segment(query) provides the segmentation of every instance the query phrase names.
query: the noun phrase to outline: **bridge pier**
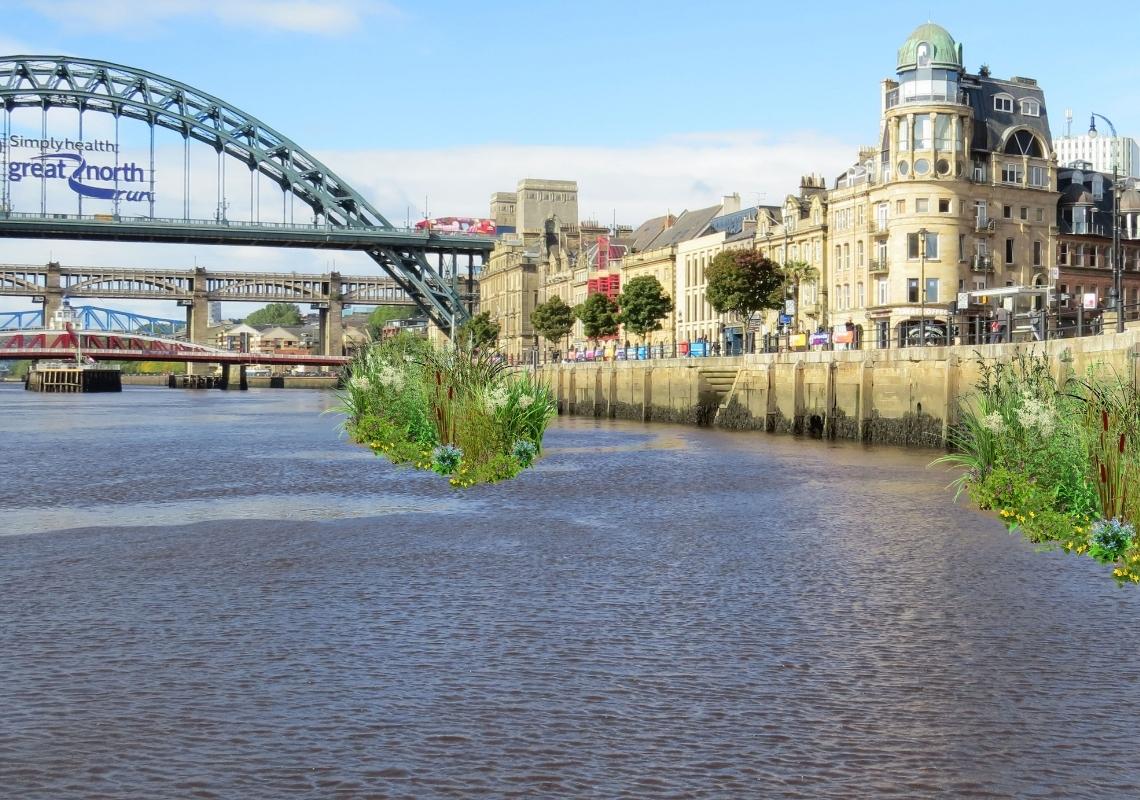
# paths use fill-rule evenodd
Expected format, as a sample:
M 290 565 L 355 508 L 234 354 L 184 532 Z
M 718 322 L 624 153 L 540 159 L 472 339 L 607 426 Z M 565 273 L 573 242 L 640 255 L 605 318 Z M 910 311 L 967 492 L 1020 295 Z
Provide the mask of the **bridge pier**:
M 331 356 L 338 356 L 343 355 L 343 309 L 344 305 L 341 288 L 341 278 L 338 272 L 332 272 L 329 276 L 326 292 L 328 299 L 327 308 L 320 308 L 319 313 L 320 350 L 322 355 Z
M 64 295 L 61 284 L 61 268 L 59 262 L 49 262 L 47 266 L 43 305 L 43 320 L 45 328 L 49 327 L 55 315 L 61 307 Z
M 226 390 L 247 390 L 248 386 L 246 364 L 222 364 L 219 382 L 219 388 Z
M 191 300 L 182 302 L 186 307 L 187 337 L 190 342 L 203 345 L 210 345 L 208 333 L 208 301 L 206 272 L 204 268 L 196 267 L 194 271 L 194 276 L 190 281 L 190 287 L 192 294 Z M 204 364 L 189 363 L 187 367 L 188 374 L 195 375 L 202 375 L 207 374 L 208 366 Z

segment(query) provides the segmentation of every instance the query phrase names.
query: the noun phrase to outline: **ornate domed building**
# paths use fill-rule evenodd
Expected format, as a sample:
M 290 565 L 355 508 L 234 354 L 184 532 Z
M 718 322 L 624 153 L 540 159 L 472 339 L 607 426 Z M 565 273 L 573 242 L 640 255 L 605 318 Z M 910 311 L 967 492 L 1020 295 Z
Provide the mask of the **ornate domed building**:
M 913 341 L 924 327 L 942 333 L 951 322 L 972 330 L 993 312 L 980 293 L 995 288 L 1027 308 L 1037 301 L 1028 295 L 1019 297 L 1007 288 L 1040 286 L 1054 264 L 1050 240 L 1056 220 L 1056 175 L 1043 91 L 1029 78 L 996 79 L 983 67 L 977 75 L 965 71 L 962 46 L 941 26 L 929 22 L 916 28 L 897 51 L 896 78 L 882 82 L 879 144 L 862 150 L 858 162 L 837 178 L 827 197 L 827 241 L 824 285 L 827 323 L 835 328 L 852 322 L 873 345 Z

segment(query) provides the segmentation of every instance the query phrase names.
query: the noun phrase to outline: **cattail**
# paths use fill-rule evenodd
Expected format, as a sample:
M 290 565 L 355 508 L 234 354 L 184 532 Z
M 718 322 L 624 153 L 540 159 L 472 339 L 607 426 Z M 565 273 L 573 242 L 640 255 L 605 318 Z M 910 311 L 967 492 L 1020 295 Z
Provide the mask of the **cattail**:
M 448 390 L 448 400 L 450 401 L 454 399 L 454 387 L 449 385 Z
M 1107 471 L 1105 466 L 1102 462 L 1099 466 L 1100 476 L 1100 481 L 1103 483 L 1107 483 Z
M 1102 410 L 1102 429 L 1107 432 L 1109 429 L 1109 419 L 1107 410 Z
M 1122 455 L 1125 451 L 1125 436 L 1122 432 L 1119 437 L 1118 444 L 1118 452 Z

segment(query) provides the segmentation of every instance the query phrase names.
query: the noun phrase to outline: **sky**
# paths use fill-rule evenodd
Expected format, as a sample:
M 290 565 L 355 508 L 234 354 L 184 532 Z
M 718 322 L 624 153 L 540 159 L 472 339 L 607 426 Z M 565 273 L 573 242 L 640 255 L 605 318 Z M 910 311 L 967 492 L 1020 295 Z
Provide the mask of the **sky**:
M 724 194 L 738 192 L 745 204 L 779 204 L 809 172 L 833 178 L 854 161 L 859 146 L 877 141 L 881 79 L 893 77 L 897 49 L 916 26 L 929 20 L 942 25 L 962 44 L 968 71 L 987 63 L 995 77 L 1029 76 L 1041 83 L 1054 136 L 1065 133 L 1065 109 L 1073 109 L 1075 134 L 1086 131 L 1091 110 L 1111 118 L 1120 134 L 1140 137 L 1140 58 L 1127 43 L 1140 26 L 1140 7 L 1123 3 L 1109 28 L 1101 11 L 1082 19 L 1072 3 L 1006 1 L 984 14 L 973 4 L 858 3 L 776 4 L 747 2 L 687 3 L 670 0 L 469 2 L 388 0 L 8 0 L 0 35 L 0 54 L 66 54 L 107 60 L 161 74 L 217 96 L 273 127 L 328 164 L 396 224 L 430 215 L 484 216 L 493 191 L 511 191 L 523 176 L 578 181 L 581 217 L 634 225 L 653 215 L 716 204 Z M 207 247 L 0 240 L 0 262 L 141 266 L 376 274 L 377 266 L 362 254 Z M 181 203 L 180 148 L 160 150 L 155 189 L 164 203 Z M 193 170 L 197 209 L 216 207 L 217 189 L 210 169 Z M 174 304 L 113 301 L 115 307 L 161 316 L 177 316 Z M 31 301 L 0 298 L 0 310 L 29 309 Z M 15 121 L 14 130 L 38 129 L 38 114 Z M 250 203 L 230 187 L 226 196 L 236 210 Z M 87 138 L 110 127 L 88 121 Z M 64 113 L 58 129 L 75 132 Z

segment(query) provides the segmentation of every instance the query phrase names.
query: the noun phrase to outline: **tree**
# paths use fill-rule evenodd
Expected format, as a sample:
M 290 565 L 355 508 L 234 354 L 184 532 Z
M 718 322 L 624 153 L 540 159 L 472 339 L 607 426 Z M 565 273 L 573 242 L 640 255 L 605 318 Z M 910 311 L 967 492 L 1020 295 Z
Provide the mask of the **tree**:
M 303 322 L 300 310 L 295 304 L 285 303 L 271 303 L 251 313 L 244 319 L 244 323 L 252 326 L 265 325 L 299 325 Z
M 461 325 L 457 331 L 457 337 L 459 341 L 473 349 L 495 345 L 500 331 L 499 323 L 491 320 L 489 312 L 483 312 L 472 317 Z
M 753 313 L 763 310 L 779 308 L 781 304 L 785 277 L 778 265 L 754 249 L 723 251 L 716 255 L 706 270 L 706 299 L 718 313 L 734 312 L 746 328 Z
M 801 285 L 805 282 L 812 282 L 818 279 L 819 273 L 817 269 L 805 261 L 799 260 L 786 262 L 783 266 L 782 271 L 785 277 L 785 284 L 794 287 L 795 311 L 795 329 L 799 330 L 799 321 L 801 290 Z
M 620 307 L 619 320 L 627 330 L 635 334 L 645 342 L 648 333 L 662 329 L 661 321 L 673 311 L 673 303 L 656 277 L 648 275 L 633 278 L 624 287 L 619 297 L 618 303 Z
M 574 308 L 574 313 L 577 318 L 582 321 L 586 337 L 596 343 L 599 338 L 615 335 L 619 329 L 618 306 L 604 294 L 596 293 L 588 296 L 586 300 Z
M 536 332 L 550 343 L 556 343 L 560 339 L 569 334 L 573 327 L 575 320 L 574 310 L 570 307 L 558 296 L 554 296 L 534 309 L 530 318 L 532 326 Z
M 412 306 L 390 305 L 382 305 L 376 307 L 370 314 L 368 320 L 368 328 L 373 340 L 380 340 L 381 332 L 387 323 L 394 320 L 400 320 L 410 318 L 418 310 Z

